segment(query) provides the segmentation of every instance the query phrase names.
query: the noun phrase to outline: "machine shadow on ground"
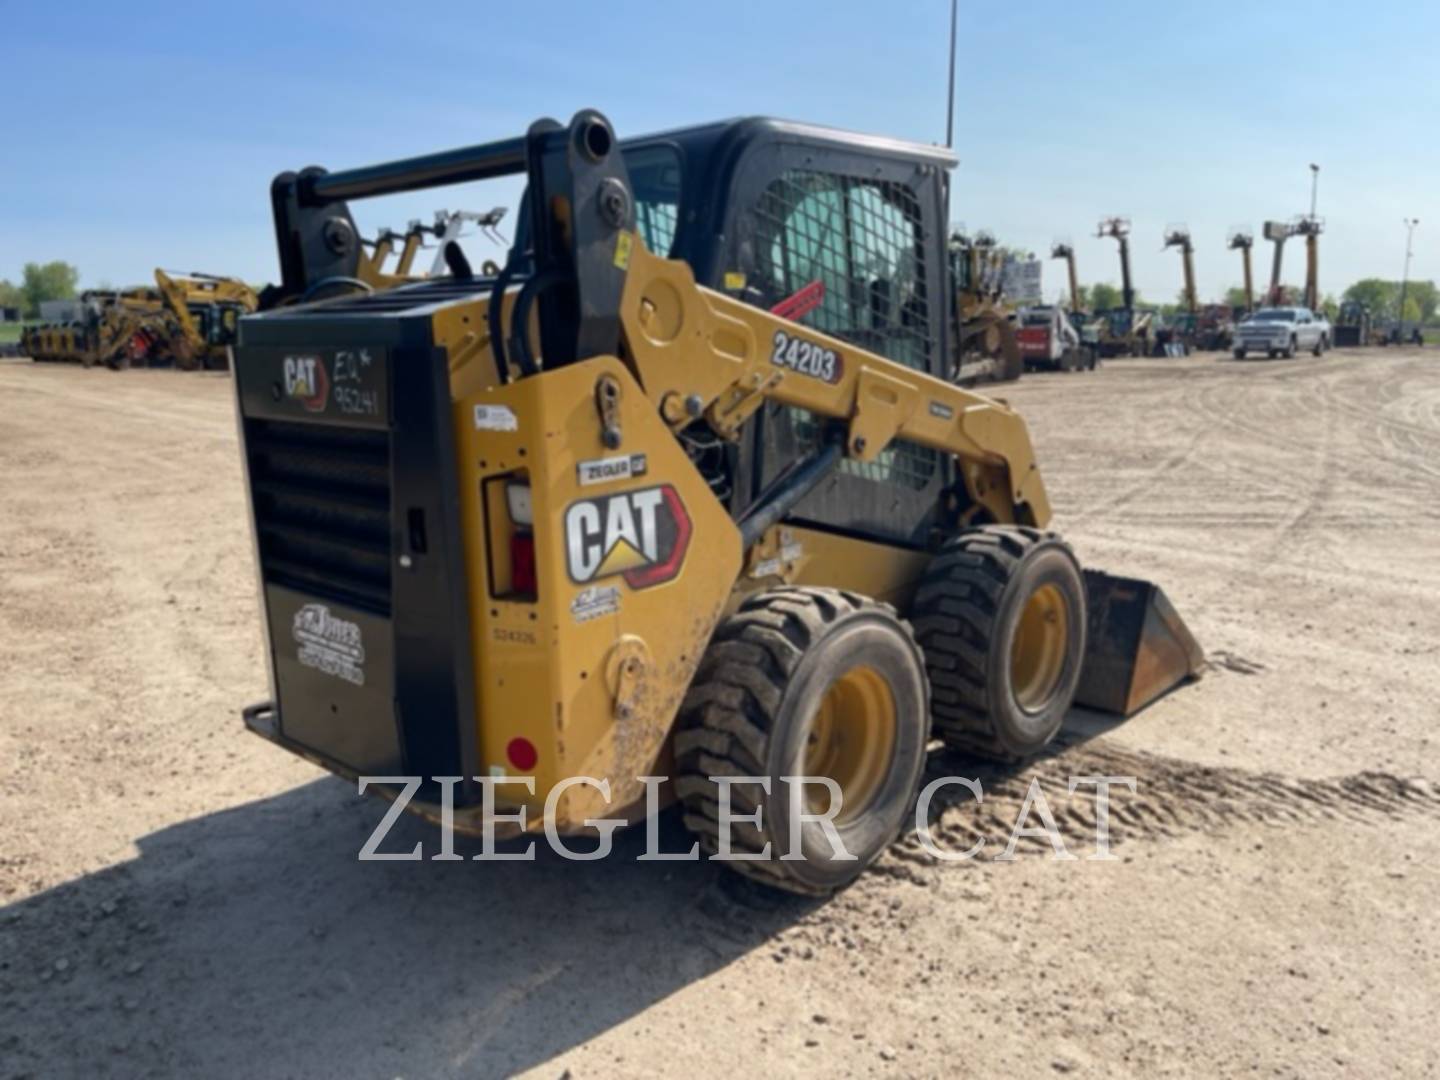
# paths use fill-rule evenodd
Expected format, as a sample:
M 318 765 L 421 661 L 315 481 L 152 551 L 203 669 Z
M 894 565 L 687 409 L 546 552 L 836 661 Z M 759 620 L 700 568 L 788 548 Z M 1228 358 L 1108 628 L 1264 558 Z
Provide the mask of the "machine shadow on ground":
M 644 827 L 616 833 L 612 857 L 591 863 L 564 860 L 539 841 L 534 862 L 475 862 L 479 840 L 457 836 L 458 862 L 437 862 L 439 831 L 406 814 L 380 847 L 391 854 L 422 845 L 422 861 L 360 862 L 356 856 L 388 805 L 348 794 L 344 782 L 327 777 L 275 796 L 171 826 L 138 840 L 139 856 L 0 909 L 1 1055 L 23 1074 L 77 1074 L 91 1070 L 188 1075 L 495 1075 L 531 1068 L 587 1041 L 757 948 L 820 905 L 756 888 L 709 862 L 637 862 L 647 843 Z M 928 771 L 995 779 L 1021 770 L 934 750 Z M 661 851 L 684 852 L 692 843 L 674 810 L 660 818 Z M 1067 724 L 1066 747 L 1088 740 L 1110 725 L 1078 709 Z
M 401 853 L 423 842 L 425 862 L 360 862 L 356 856 L 387 804 L 347 795 L 342 781 L 326 778 L 270 798 L 180 823 L 140 839 L 138 858 L 82 877 L 0 909 L 0 1060 L 23 1075 L 142 1074 L 280 1076 L 500 1075 L 534 1066 L 588 1040 L 757 947 L 816 904 L 751 889 L 709 862 L 636 862 L 646 845 L 643 827 L 616 833 L 613 857 L 595 862 L 567 862 L 538 842 L 535 862 L 437 862 L 439 831 L 408 816 L 394 827 L 381 850 Z M 692 843 L 672 811 L 661 818 L 661 851 L 684 852 Z M 479 840 L 459 837 L 456 854 L 478 854 Z

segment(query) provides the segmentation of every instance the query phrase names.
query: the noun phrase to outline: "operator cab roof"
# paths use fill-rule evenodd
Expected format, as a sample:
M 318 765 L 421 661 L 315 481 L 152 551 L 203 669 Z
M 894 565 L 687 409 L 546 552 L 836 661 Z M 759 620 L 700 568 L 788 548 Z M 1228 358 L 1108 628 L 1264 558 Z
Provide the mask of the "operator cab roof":
M 702 152 L 724 145 L 736 146 L 763 139 L 821 144 L 835 148 L 857 150 L 939 166 L 950 169 L 958 165 L 958 159 L 949 148 L 851 131 L 843 129 L 761 116 L 750 116 L 673 129 L 621 140 L 622 148 L 627 149 L 658 143 L 668 143 L 679 147 L 687 153 Z

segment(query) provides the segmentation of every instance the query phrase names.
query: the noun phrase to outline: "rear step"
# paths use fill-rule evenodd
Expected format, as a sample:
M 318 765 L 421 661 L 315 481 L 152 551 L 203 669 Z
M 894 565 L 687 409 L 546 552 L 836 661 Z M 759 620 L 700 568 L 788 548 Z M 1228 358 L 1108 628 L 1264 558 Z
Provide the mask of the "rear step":
M 1085 570 L 1088 614 L 1087 650 L 1074 703 L 1128 717 L 1180 684 L 1200 676 L 1204 663 L 1204 652 L 1161 589 L 1148 581 L 1114 576 L 1099 570 Z

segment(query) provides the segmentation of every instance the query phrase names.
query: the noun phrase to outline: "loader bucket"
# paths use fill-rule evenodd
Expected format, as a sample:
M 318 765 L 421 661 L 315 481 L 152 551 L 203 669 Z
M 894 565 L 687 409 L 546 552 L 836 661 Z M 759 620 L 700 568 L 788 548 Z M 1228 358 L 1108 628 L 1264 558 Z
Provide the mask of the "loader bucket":
M 1088 569 L 1084 571 L 1087 593 L 1088 619 L 1087 646 L 1075 702 L 1079 705 L 1128 717 L 1179 684 L 1200 675 L 1204 661 L 1204 653 L 1161 589 L 1152 583 Z

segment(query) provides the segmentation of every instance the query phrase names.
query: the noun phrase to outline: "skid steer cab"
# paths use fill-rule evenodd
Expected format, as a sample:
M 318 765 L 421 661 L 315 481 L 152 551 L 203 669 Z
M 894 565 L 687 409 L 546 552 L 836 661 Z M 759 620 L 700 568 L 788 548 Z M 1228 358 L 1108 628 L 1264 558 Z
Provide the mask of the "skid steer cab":
M 236 382 L 275 697 L 245 713 L 253 731 L 342 775 L 424 778 L 409 808 L 440 820 L 444 790 L 460 829 L 524 808 L 538 831 L 549 796 L 571 776 L 605 783 L 565 785 L 549 812 L 559 833 L 587 832 L 591 820 L 643 816 L 648 776 L 662 776 L 704 849 L 769 855 L 728 865 L 784 890 L 823 895 L 851 881 L 907 826 L 932 733 L 963 751 L 1019 758 L 1045 747 L 1076 700 L 1127 714 L 1198 671 L 1199 650 L 1155 587 L 1084 570 L 1048 524 L 1050 507 L 1024 422 L 1012 408 L 949 383 L 958 336 L 946 268 L 946 151 L 761 118 L 715 124 L 619 143 L 603 115 L 583 110 L 567 126 L 540 120 L 521 138 L 343 172 L 283 173 L 271 187 L 285 303 L 241 322 Z M 361 253 L 349 200 L 513 174 L 528 179 L 514 244 L 498 274 L 477 276 L 458 247 L 445 252 L 450 275 L 375 292 L 356 273 Z M 721 806 L 752 817 L 720 836 Z M 782 860 L 794 820 L 804 857 Z M 788 776 L 815 778 L 792 803 Z M 831 828 L 852 858 L 835 857 Z

